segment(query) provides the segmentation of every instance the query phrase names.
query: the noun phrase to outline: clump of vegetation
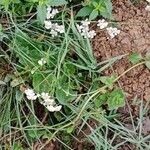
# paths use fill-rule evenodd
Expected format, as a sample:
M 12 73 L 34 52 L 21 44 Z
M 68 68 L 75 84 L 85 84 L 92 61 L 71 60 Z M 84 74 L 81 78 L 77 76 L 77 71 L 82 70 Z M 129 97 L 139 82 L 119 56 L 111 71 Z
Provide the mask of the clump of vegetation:
M 1 18 L 0 35 L 0 42 L 1 46 L 0 53 L 0 100 L 1 113 L 0 120 L 0 133 L 1 149 L 10 149 L 19 150 L 28 148 L 32 148 L 37 141 L 43 146 L 39 148 L 43 148 L 51 142 L 58 141 L 58 145 L 64 149 L 73 149 L 72 141 L 79 132 L 83 132 L 86 125 L 90 130 L 90 134 L 85 134 L 86 141 L 91 142 L 96 149 L 102 149 L 108 147 L 108 149 L 119 147 L 120 143 L 114 147 L 113 140 L 109 143 L 107 138 L 108 130 L 114 130 L 115 133 L 113 139 L 119 133 L 126 141 L 130 132 L 130 141 L 133 140 L 132 134 L 136 134 L 137 130 L 133 133 L 129 131 L 118 121 L 116 126 L 114 117 L 118 115 L 115 110 L 125 105 L 125 94 L 123 90 L 113 85 L 125 74 L 137 66 L 143 64 L 149 67 L 149 57 L 147 53 L 146 59 L 137 54 L 130 55 L 130 61 L 135 65 L 119 76 L 115 75 L 109 76 L 102 75 L 102 72 L 118 60 L 126 56 L 123 55 L 119 56 L 98 63 L 93 54 L 91 39 L 95 37 L 96 33 L 90 26 L 90 21 L 99 18 L 111 19 L 112 3 L 110 0 L 99 0 L 85 1 L 81 4 L 79 1 L 79 11 L 74 13 L 71 7 L 76 2 L 69 0 L 27 0 L 23 1 L 19 0 L 2 0 L 0 3 L 0 14 Z M 100 19 L 97 25 L 100 30 L 106 30 L 110 36 L 109 39 L 114 38 L 121 33 L 117 27 L 112 27 L 108 20 Z M 95 123 L 96 128 L 92 128 L 88 122 L 91 120 Z M 139 141 L 143 144 L 143 140 Z M 79 18 L 82 20 L 75 20 Z

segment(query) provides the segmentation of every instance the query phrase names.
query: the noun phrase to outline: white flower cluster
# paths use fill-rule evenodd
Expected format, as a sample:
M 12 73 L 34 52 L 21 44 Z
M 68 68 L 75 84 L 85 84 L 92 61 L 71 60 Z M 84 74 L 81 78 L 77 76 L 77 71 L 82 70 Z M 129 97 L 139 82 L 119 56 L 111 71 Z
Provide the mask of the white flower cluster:
M 101 28 L 99 29 L 104 29 L 105 27 L 110 37 L 110 39 L 114 38 L 116 35 L 120 34 L 120 30 L 119 30 L 115 27 L 106 27 L 108 26 L 108 22 L 106 22 L 103 18 L 102 20 L 98 20 L 98 22 L 97 26 Z
M 45 64 L 46 64 L 46 60 L 43 58 L 41 58 L 38 62 L 39 65 L 42 66 Z
M 87 18 L 86 20 L 81 22 L 81 25 L 77 24 L 76 26 L 78 30 L 79 34 L 80 32 L 81 34 L 84 38 L 92 38 L 90 39 L 94 38 L 95 34 L 96 36 L 96 32 L 93 30 L 90 31 L 89 27 L 90 23 L 90 20 L 89 22 Z M 98 20 L 97 26 L 101 29 L 107 28 L 106 29 L 111 39 L 115 37 L 116 35 L 120 34 L 120 30 L 116 29 L 118 28 L 112 27 L 107 27 L 109 23 L 105 20 L 103 19 L 99 19 L 101 20 Z
M 50 97 L 48 93 L 44 93 L 44 91 L 41 95 L 41 97 L 44 101 L 40 103 L 43 105 L 51 112 L 60 111 L 62 107 L 61 105 L 56 105 L 54 98 Z
M 54 18 L 54 17 L 58 12 L 58 10 L 57 9 L 53 9 L 50 7 L 48 7 L 47 10 L 46 19 L 48 19 L 44 21 L 45 27 L 47 29 L 51 29 L 50 33 L 52 36 L 53 37 L 57 36 L 59 32 L 60 33 L 64 33 L 65 31 L 64 26 L 62 25 L 58 25 L 58 23 L 52 23 L 50 19 Z
M 29 88 L 24 91 L 24 92 L 26 95 L 27 99 L 31 100 L 35 100 L 39 97 L 40 97 L 44 100 L 40 103 L 43 105 L 51 112 L 60 111 L 62 107 L 61 105 L 56 105 L 55 99 L 51 97 L 50 97 L 48 93 L 44 93 L 44 92 L 40 94 L 36 94 L 33 90 L 34 89 L 29 89 Z
M 98 23 L 97 26 L 101 28 L 99 29 L 103 29 L 107 27 L 108 26 L 108 22 L 107 22 L 103 19 L 99 20 L 98 19 Z
M 29 89 L 27 89 L 23 92 L 26 94 L 27 99 L 32 100 L 36 100 L 38 96 L 39 95 L 35 94 L 35 92 L 31 89 L 27 88 Z
M 54 18 L 54 16 L 58 13 L 59 13 L 57 9 L 53 9 L 49 6 L 47 7 L 47 11 L 46 18 L 49 19 Z
M 149 6 L 148 4 L 145 8 L 146 11 L 150 11 L 150 4 L 150 0 L 146 0 L 149 4 Z
M 87 18 L 85 21 L 81 21 L 81 25 L 79 25 L 77 24 L 76 26 L 79 32 L 80 34 L 81 32 L 81 35 L 85 38 L 92 38 L 90 39 L 94 38 L 95 34 L 96 36 L 96 32 L 93 30 L 91 30 L 89 29 L 90 21 L 89 22 Z
M 120 30 L 119 30 L 115 27 L 110 27 L 106 28 L 106 29 L 111 39 L 115 37 L 116 35 L 120 34 Z

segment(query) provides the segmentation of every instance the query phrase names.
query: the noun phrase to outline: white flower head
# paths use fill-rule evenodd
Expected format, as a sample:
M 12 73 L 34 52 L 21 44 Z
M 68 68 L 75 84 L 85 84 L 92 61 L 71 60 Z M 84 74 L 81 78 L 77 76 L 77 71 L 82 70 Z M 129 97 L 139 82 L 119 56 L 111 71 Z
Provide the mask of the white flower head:
M 28 88 L 28 90 L 27 88 L 24 92 L 26 95 L 27 99 L 32 100 L 36 100 L 37 98 L 37 96 L 33 90 Z
M 95 35 L 96 37 L 96 32 L 93 30 L 92 30 L 88 32 L 88 38 L 92 38 L 90 39 L 94 38 Z
M 42 99 L 46 100 L 50 99 L 50 97 L 48 93 L 42 92 L 41 95 Z
M 56 112 L 61 110 L 62 106 L 61 105 L 55 106 L 50 105 L 50 106 L 45 107 L 51 112 Z
M 49 5 L 47 8 L 47 12 L 46 17 L 47 19 L 54 18 L 54 16 L 58 13 L 60 12 L 56 9 L 52 9 Z
M 38 62 L 39 65 L 42 66 L 45 64 L 46 64 L 46 60 L 43 58 L 41 58 Z
M 46 15 L 47 20 L 48 19 L 56 17 L 55 16 L 58 12 L 59 11 L 53 10 L 51 11 L 53 12 L 48 11 Z
M 108 22 L 107 22 L 103 19 L 99 20 L 98 21 L 97 27 L 98 26 L 101 28 L 99 29 L 103 29 L 107 27 L 108 26 Z
M 146 1 L 150 3 L 150 0 L 146 0 Z
M 120 30 L 116 29 L 118 28 L 113 27 L 109 27 L 107 28 L 106 28 L 109 35 L 111 39 L 115 37 L 116 35 L 120 34 Z
M 29 89 L 29 88 L 24 91 L 24 92 L 26 95 L 30 95 L 34 93 L 33 89 Z
M 58 25 L 58 23 L 54 23 L 56 24 L 53 24 L 52 29 L 57 32 L 62 33 L 66 32 L 65 31 L 64 26 L 62 25 Z
M 82 21 L 81 22 L 82 26 L 84 26 L 85 27 L 90 25 L 90 20 L 89 22 L 87 18 L 86 20 Z
M 27 95 L 27 97 L 26 95 L 27 99 L 32 100 L 36 100 L 37 98 L 37 96 L 35 95 Z
M 46 30 L 47 29 L 51 29 L 52 27 L 52 22 L 50 21 L 45 20 L 44 22 Z
M 55 100 L 51 98 L 52 99 L 46 99 L 40 103 L 45 106 L 55 105 Z
M 48 95 L 50 94 L 46 93 L 42 92 L 44 93 L 41 93 L 41 98 L 44 100 L 40 103 L 43 105 L 51 112 L 60 111 L 62 107 L 63 106 L 59 105 L 57 106 L 55 102 L 55 99 Z
M 58 34 L 58 32 L 52 29 L 50 32 L 50 33 L 52 36 L 53 37 L 57 36 Z
M 150 5 L 147 5 L 145 8 L 146 11 L 150 11 Z
M 53 7 L 49 6 L 47 7 L 47 11 L 50 11 L 51 13 L 52 8 Z
M 57 13 L 59 13 L 58 9 L 53 9 L 51 13 L 54 17 Z
M 78 23 L 76 26 L 79 33 L 81 33 L 83 28 L 83 26 L 80 26 Z
M 64 27 L 63 25 L 58 25 L 56 29 L 56 31 L 60 33 L 64 33 L 65 32 Z
M 81 20 L 81 25 L 77 24 L 76 26 L 79 33 L 81 33 L 81 37 L 82 36 L 85 38 L 92 38 L 90 39 L 94 38 L 95 34 L 96 36 L 96 32 L 93 30 L 90 31 L 89 24 L 90 26 L 90 20 L 89 22 L 87 18 L 86 20 L 82 21 Z
M 37 95 L 37 97 L 40 97 L 41 96 L 38 92 Z

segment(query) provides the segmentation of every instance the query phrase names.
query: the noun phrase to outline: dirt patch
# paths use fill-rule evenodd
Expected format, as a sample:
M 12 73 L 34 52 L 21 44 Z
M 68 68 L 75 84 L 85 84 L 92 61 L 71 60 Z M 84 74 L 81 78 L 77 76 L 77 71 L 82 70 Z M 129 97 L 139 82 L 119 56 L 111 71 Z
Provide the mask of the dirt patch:
M 118 28 L 121 30 L 121 33 L 113 39 L 107 39 L 108 36 L 105 30 L 101 31 L 97 30 L 97 35 L 93 41 L 93 44 L 94 54 L 99 62 L 119 55 L 126 54 L 130 54 L 134 52 L 137 52 L 143 54 L 141 55 L 145 55 L 146 52 L 150 52 L 150 12 L 145 11 L 146 2 L 141 2 L 138 6 L 134 6 L 129 0 L 119 1 L 121 0 L 114 0 L 113 5 L 114 7 L 113 11 L 113 15 L 114 19 L 117 23 Z M 146 100 L 150 99 L 150 71 L 144 66 L 140 66 L 136 68 L 129 72 L 119 80 L 119 82 L 121 86 L 127 94 L 128 99 L 131 99 L 137 96 L 142 99 L 143 98 Z M 122 74 L 123 72 L 132 66 L 127 57 L 120 60 L 112 66 L 112 68 L 105 71 L 104 74 L 106 75 L 110 75 L 114 73 L 118 75 Z

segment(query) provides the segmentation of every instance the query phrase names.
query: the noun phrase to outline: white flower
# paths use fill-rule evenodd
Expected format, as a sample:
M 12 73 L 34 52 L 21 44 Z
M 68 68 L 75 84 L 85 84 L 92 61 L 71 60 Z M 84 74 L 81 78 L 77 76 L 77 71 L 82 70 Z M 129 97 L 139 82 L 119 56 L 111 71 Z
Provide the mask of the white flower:
M 96 37 L 96 32 L 93 30 L 92 30 L 88 32 L 88 38 L 92 38 L 90 39 L 94 38 L 95 35 Z
M 47 9 L 47 11 L 50 11 L 50 13 L 52 9 L 51 6 L 48 6 Z
M 41 95 L 41 98 L 44 100 L 40 103 L 43 105 L 51 112 L 58 111 L 60 111 L 62 107 L 63 106 L 59 105 L 57 106 L 55 102 L 54 98 L 51 97 L 51 95 L 50 97 L 48 93 L 44 93 L 44 91 Z
M 150 3 L 150 0 L 146 0 L 146 1 Z
M 41 96 L 38 92 L 37 95 L 37 97 L 40 97 Z
M 26 95 L 30 95 L 34 93 L 34 91 L 33 90 L 28 88 L 29 89 L 27 89 L 24 91 Z
M 52 18 L 52 15 L 49 10 L 46 14 L 46 19 L 48 19 Z
M 102 29 L 103 29 L 107 27 L 108 26 L 108 22 L 106 22 L 103 18 L 102 20 L 98 20 L 98 22 L 97 26 L 101 27 L 99 28 Z
M 147 5 L 145 8 L 146 11 L 150 11 L 150 5 Z
M 50 97 L 48 93 L 44 93 L 44 91 L 41 95 L 41 96 L 44 101 L 42 103 L 44 106 L 53 105 L 55 104 L 55 101 L 52 97 L 51 99 L 51 95 Z
M 90 31 L 89 27 L 90 23 L 91 22 L 86 19 L 85 21 L 81 21 L 81 25 L 79 25 L 77 24 L 76 26 L 79 33 L 81 33 L 81 37 L 82 36 L 85 38 L 91 38 L 92 39 L 96 34 L 97 33 L 93 30 Z
M 51 21 L 49 21 L 45 20 L 44 22 L 46 30 L 47 29 L 51 29 L 52 28 L 52 24 Z
M 27 99 L 32 100 L 36 100 L 37 98 L 37 96 L 35 95 L 27 95 Z
M 51 13 L 53 17 L 58 13 L 60 12 L 56 9 L 53 9 Z
M 57 9 L 53 9 L 49 6 L 48 5 L 46 17 L 47 19 L 54 18 L 54 16 L 58 13 L 59 13 Z
M 27 99 L 32 100 L 36 100 L 37 99 L 37 95 L 35 94 L 33 90 L 28 88 L 29 89 L 27 89 L 24 91 L 26 95 Z
M 109 34 L 111 39 L 115 37 L 116 35 L 120 34 L 120 30 L 118 30 L 118 29 L 114 27 L 115 28 L 111 27 L 107 27 L 109 28 L 106 28 L 108 33 Z
M 41 58 L 38 62 L 39 65 L 42 66 L 47 63 L 46 62 L 44 59 L 44 58 Z
M 82 21 L 81 22 L 82 26 L 87 27 L 89 24 L 90 26 L 90 20 L 89 22 L 87 18 L 86 20 Z
M 58 25 L 58 23 L 54 23 L 56 24 L 53 24 L 52 29 L 56 31 L 56 32 L 63 33 L 65 32 L 64 27 L 63 25 Z
M 57 36 L 58 34 L 58 32 L 52 29 L 50 32 L 50 33 L 52 36 L 53 37 Z
M 42 91 L 41 96 L 44 100 L 46 100 L 50 99 L 50 97 L 48 93 L 43 92 Z
M 46 16 L 47 20 L 44 21 L 45 27 L 47 29 L 51 29 L 50 33 L 52 36 L 53 37 L 57 36 L 59 32 L 60 33 L 64 33 L 65 31 L 65 29 L 63 25 L 58 25 L 58 23 L 52 23 L 49 19 L 53 18 L 57 13 L 59 13 L 58 9 L 52 9 L 49 5 L 47 8 L 47 12 Z M 40 63 L 42 63 L 41 61 Z
M 62 107 L 61 105 L 57 106 L 53 106 L 52 105 L 45 107 L 51 112 L 60 111 Z
M 64 33 L 65 32 L 64 27 L 63 25 L 57 25 L 57 28 L 55 30 L 60 33 Z
M 79 33 L 81 33 L 81 32 L 83 28 L 84 27 L 77 24 L 76 26 Z
M 51 98 L 52 99 L 45 99 L 45 100 L 40 103 L 44 105 L 44 106 L 55 105 L 55 100 Z

